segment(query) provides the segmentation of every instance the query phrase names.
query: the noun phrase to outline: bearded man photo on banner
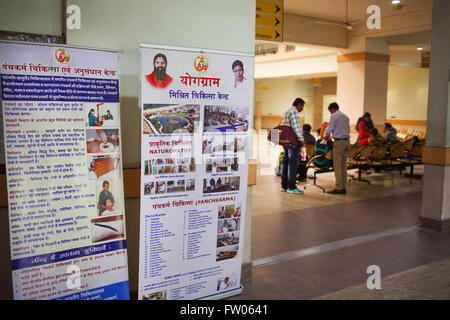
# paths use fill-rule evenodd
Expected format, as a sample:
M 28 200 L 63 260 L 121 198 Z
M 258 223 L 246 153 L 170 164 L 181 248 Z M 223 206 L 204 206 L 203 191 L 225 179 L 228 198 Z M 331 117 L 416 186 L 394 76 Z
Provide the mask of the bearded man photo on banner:
M 167 58 L 163 53 L 159 53 L 155 55 L 153 60 L 154 70 L 151 74 L 145 76 L 147 80 L 153 87 L 158 88 L 165 88 L 172 83 L 173 78 L 166 73 L 167 63 Z

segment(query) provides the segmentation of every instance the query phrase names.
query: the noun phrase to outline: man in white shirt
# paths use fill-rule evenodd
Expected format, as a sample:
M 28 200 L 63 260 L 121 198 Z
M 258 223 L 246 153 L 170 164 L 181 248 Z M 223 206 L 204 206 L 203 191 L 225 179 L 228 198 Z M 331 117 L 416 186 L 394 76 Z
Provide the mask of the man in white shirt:
M 333 164 L 336 181 L 336 189 L 327 193 L 334 194 L 346 194 L 347 175 L 346 162 L 348 153 L 350 149 L 350 130 L 349 119 L 345 114 L 340 111 L 337 103 L 331 103 L 328 108 L 331 114 L 330 121 L 324 133 L 324 142 L 331 135 L 334 140 L 333 153 Z
M 248 85 L 248 81 L 244 76 L 244 68 L 243 63 L 239 60 L 235 60 L 232 65 L 232 69 L 234 77 L 233 81 L 229 83 L 229 90 L 234 93 L 238 93 L 242 94 L 247 91 Z

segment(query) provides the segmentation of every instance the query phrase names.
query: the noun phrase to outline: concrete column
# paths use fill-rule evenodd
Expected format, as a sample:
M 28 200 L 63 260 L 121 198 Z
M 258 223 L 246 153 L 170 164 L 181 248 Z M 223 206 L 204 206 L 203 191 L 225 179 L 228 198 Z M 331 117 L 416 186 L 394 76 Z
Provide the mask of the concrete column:
M 423 160 L 425 167 L 422 208 L 419 221 L 419 225 L 424 228 L 428 228 L 439 231 L 450 231 L 450 41 L 450 19 L 450 0 L 434 0 L 433 5 L 431 55 L 428 104 L 426 146 L 423 152 Z
M 387 91 L 389 57 L 387 41 L 383 38 L 379 39 L 365 39 L 363 47 L 363 51 L 349 53 L 338 55 L 337 97 L 337 101 L 340 106 L 342 111 L 350 118 L 351 128 L 353 128 L 357 120 L 365 112 L 370 112 L 375 126 L 382 127 L 386 119 Z

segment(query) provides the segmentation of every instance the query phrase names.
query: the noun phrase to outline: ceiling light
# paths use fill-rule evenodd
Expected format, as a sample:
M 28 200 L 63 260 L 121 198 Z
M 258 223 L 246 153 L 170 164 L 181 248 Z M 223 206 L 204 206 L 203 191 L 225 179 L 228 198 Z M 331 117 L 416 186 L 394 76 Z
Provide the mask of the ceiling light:
M 397 5 L 401 3 L 401 0 L 392 0 L 392 4 L 395 5 Z
M 417 46 L 417 50 L 419 51 L 423 51 L 424 49 L 424 47 L 422 46 Z

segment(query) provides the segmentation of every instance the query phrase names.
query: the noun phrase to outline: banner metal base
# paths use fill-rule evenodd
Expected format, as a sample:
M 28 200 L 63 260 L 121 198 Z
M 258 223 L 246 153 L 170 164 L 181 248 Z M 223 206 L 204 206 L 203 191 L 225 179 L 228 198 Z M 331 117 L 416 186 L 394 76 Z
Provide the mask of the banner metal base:
M 225 292 L 207 296 L 199 299 L 197 300 L 219 300 L 242 294 L 243 288 L 242 283 L 241 286 L 239 288 L 231 290 Z

